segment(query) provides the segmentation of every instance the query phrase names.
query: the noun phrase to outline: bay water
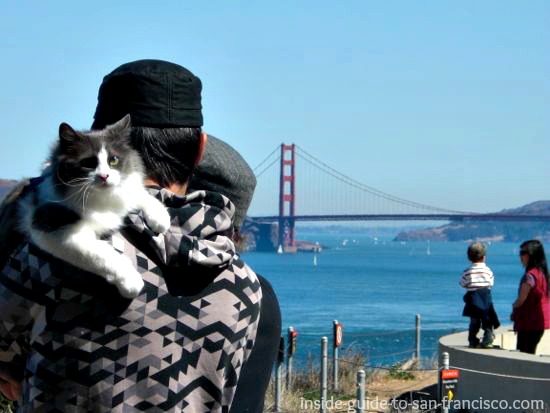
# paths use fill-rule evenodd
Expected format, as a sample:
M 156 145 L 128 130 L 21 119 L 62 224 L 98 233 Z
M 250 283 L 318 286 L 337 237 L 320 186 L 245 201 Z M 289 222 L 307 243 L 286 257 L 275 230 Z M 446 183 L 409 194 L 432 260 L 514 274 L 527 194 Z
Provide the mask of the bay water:
M 307 253 L 285 254 L 250 252 L 243 254 L 245 261 L 272 283 L 280 302 L 283 324 L 283 336 L 291 325 L 299 332 L 296 359 L 298 365 L 304 364 L 308 357 L 318 360 L 321 336 L 329 337 L 329 353 L 332 341 L 332 322 L 336 319 L 344 325 L 344 350 L 351 350 L 365 354 L 368 365 L 388 366 L 411 356 L 415 347 L 415 314 L 421 315 L 421 341 L 422 357 L 428 361 L 435 357 L 439 336 L 467 329 L 469 320 L 462 316 L 464 290 L 458 284 L 462 271 L 470 264 L 466 256 L 467 242 L 396 242 L 388 238 L 367 236 L 359 233 L 347 234 L 343 231 L 314 230 L 299 231 L 300 239 L 319 243 L 326 247 L 319 254 Z M 510 325 L 509 317 L 522 273 L 518 255 L 519 244 L 496 242 L 488 245 L 487 263 L 495 273 L 495 285 L 493 289 L 493 300 L 502 324 Z

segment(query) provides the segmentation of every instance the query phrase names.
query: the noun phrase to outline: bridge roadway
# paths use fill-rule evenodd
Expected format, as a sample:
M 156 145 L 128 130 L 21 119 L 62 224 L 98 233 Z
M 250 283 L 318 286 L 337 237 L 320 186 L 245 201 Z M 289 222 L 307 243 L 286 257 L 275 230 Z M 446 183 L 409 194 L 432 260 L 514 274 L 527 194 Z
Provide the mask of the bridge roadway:
M 487 214 L 444 214 L 439 213 L 435 214 L 374 214 L 352 215 L 311 215 L 279 216 L 266 216 L 250 217 L 253 221 L 261 223 L 277 222 L 280 220 L 307 221 L 400 221 L 423 220 L 441 221 L 464 222 L 494 221 L 515 222 L 550 222 L 550 215 L 531 215 L 491 213 Z

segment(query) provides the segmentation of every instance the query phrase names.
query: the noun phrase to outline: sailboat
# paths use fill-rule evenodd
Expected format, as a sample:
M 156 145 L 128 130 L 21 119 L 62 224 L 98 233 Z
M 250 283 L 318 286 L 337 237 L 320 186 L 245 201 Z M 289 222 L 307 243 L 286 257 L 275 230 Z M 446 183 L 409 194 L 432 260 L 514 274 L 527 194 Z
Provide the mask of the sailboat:
M 279 244 L 277 251 L 278 254 L 283 254 L 284 250 L 283 252 L 283 249 L 282 245 Z
M 317 252 L 318 254 L 321 250 L 321 247 L 319 243 L 320 242 L 316 242 L 314 247 L 313 248 L 313 266 L 317 267 Z
M 430 242 L 429 240 L 428 243 L 428 247 L 427 245 L 426 255 L 431 255 Z
M 318 243 L 320 242 L 316 242 L 315 245 L 315 251 L 317 252 L 321 252 L 322 250 L 322 248 L 320 244 Z

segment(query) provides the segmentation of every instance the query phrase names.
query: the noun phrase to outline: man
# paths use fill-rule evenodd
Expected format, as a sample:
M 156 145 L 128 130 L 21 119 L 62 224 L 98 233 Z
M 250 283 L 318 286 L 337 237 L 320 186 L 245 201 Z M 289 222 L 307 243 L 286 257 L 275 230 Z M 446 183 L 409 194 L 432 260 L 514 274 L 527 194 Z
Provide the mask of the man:
M 105 412 L 157 411 L 227 412 L 233 399 L 242 366 L 247 363 L 256 335 L 262 293 L 256 274 L 237 256 L 232 240 L 234 206 L 228 198 L 215 192 L 199 191 L 185 196 L 188 181 L 206 143 L 206 135 L 202 132 L 201 81 L 184 67 L 163 61 L 145 60 L 122 65 L 104 78 L 99 93 L 93 128 L 98 130 L 130 113 L 132 117 L 132 144 L 142 155 L 151 192 L 166 204 L 172 217 L 172 227 L 166 235 L 155 236 L 138 213 L 130 215 L 127 228 L 112 237 L 112 244 L 133 261 L 144 278 L 145 288 L 135 300 L 122 299 L 115 288 L 99 277 L 85 273 L 48 255 L 26 242 L 19 245 L 0 274 L 0 373 L 12 383 L 22 380 L 22 390 L 18 402 L 20 411 Z M 13 387 L 10 396 L 17 395 Z

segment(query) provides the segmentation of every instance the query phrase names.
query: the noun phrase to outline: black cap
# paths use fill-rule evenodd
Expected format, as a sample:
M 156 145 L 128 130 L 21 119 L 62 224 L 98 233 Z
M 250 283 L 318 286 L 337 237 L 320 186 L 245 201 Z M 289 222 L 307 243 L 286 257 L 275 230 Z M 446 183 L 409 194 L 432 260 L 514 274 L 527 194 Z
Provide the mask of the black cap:
M 100 87 L 98 95 L 98 101 L 94 118 L 93 129 L 100 129 L 121 119 L 127 114 L 131 115 L 132 125 L 163 128 L 172 127 L 201 127 L 203 123 L 201 99 L 202 85 L 200 79 L 187 69 L 174 63 L 158 60 L 138 60 L 120 66 L 105 77 Z

